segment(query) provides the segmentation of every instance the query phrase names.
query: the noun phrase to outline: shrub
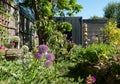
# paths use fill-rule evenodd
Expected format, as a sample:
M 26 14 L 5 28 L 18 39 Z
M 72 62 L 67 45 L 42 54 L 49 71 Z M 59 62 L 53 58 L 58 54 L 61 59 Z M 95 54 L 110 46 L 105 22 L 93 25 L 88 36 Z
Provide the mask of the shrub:
M 5 55 L 5 51 L 1 49 L 0 50 L 0 56 L 4 56 Z
M 71 49 L 76 46 L 76 44 L 72 42 L 67 40 L 66 37 L 66 35 L 61 33 L 62 32 L 55 31 L 53 35 L 48 39 L 48 43 L 47 43 L 49 46 L 51 50 L 51 52 L 53 52 L 54 53 L 56 57 L 56 61 L 58 62 L 64 60 L 68 60 L 72 57 L 72 53 Z
M 0 42 L 0 46 L 3 45 L 9 44 L 8 43 L 8 37 L 9 33 L 8 30 L 4 27 L 0 25 L 0 40 L 1 38 Z
M 46 46 L 44 50 L 43 47 L 39 46 L 40 47 L 36 47 L 38 48 L 36 49 L 41 48 L 45 51 L 47 50 L 47 54 L 46 52 L 41 53 L 41 51 L 39 51 L 35 52 L 40 54 L 38 54 L 33 56 L 29 56 L 29 58 L 25 59 L 10 61 L 5 61 L 7 60 L 0 61 L 1 66 L 0 67 L 0 73 L 1 71 L 0 78 L 0 83 L 7 83 L 14 84 L 18 83 L 23 84 L 82 84 L 83 78 L 82 80 L 79 76 L 78 81 L 74 81 L 74 78 L 68 77 L 70 76 L 65 76 L 69 70 L 69 66 L 74 66 L 74 64 L 67 62 L 69 61 L 64 61 L 64 60 L 58 63 L 55 63 L 54 61 L 55 57 L 52 55 L 54 54 L 48 53 L 48 47 Z M 51 64 L 51 60 L 52 62 L 52 67 Z M 38 49 L 40 50 L 42 49 Z M 41 57 L 42 55 L 42 59 Z
M 102 44 L 94 44 L 90 45 L 86 48 L 84 48 L 80 49 L 79 53 L 80 57 L 81 58 L 89 62 L 94 63 L 100 61 L 98 60 L 103 60 L 108 59 L 106 60 L 110 59 L 113 53 L 117 53 L 116 52 L 113 46 L 104 44 L 100 43 Z
M 25 45 L 22 46 L 22 48 L 25 55 L 29 50 L 29 47 Z
M 119 38 L 120 40 L 120 29 L 117 28 L 117 24 L 112 20 L 109 20 L 103 29 L 101 30 L 103 38 L 103 42 L 108 44 L 112 44 L 119 45 L 120 43 Z
M 72 25 L 68 22 L 60 22 L 62 23 L 58 23 L 57 28 L 59 31 L 66 32 L 66 31 L 70 32 L 72 29 Z
M 20 40 L 19 36 L 12 36 L 10 40 L 12 41 L 10 42 L 19 42 Z

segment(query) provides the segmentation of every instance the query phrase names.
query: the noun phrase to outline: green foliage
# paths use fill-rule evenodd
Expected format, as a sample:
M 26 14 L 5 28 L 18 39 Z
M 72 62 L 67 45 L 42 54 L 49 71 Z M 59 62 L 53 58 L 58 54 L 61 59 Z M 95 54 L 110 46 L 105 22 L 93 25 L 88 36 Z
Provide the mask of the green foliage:
M 19 36 L 12 36 L 10 39 L 11 42 L 20 42 L 20 40 Z
M 36 60 L 36 59 L 32 57 L 34 56 L 30 56 L 22 59 L 18 59 L 13 61 L 8 61 L 4 60 L 0 61 L 0 83 L 7 83 L 11 84 L 15 83 L 26 84 L 30 83 L 29 84 L 57 84 L 61 83 L 64 84 L 81 84 L 81 83 L 83 79 L 79 78 L 79 82 L 75 82 L 74 79 L 75 78 L 72 78 L 65 76 L 69 70 L 68 67 L 68 66 L 72 66 L 69 63 L 64 61 L 65 62 L 57 63 L 53 63 L 53 66 L 52 66 L 48 68 L 45 67 L 43 63 L 43 60 Z
M 82 62 L 80 61 L 86 62 L 86 61 L 90 63 L 96 63 L 100 61 L 101 60 L 107 60 L 111 59 L 112 55 L 112 54 L 117 53 L 117 50 L 112 45 L 108 45 L 104 44 L 100 43 L 102 44 L 92 44 L 87 47 L 88 48 L 84 48 L 80 45 L 79 45 L 75 46 L 77 45 L 72 46 L 72 47 L 69 52 L 70 58 L 70 60 L 77 63 Z
M 5 45 L 5 46 L 9 44 L 9 37 L 8 36 L 9 32 L 7 28 L 3 26 L 0 25 L 0 47 L 1 45 Z M 3 18 L 1 19 L 5 19 L 2 21 L 6 21 L 4 20 L 10 18 L 8 17 L 13 18 L 13 14 L 12 16 L 11 14 L 6 12 L 7 10 L 7 8 L 3 5 L 1 3 L 0 8 L 0 12 Z M 10 2 L 12 4 L 13 1 L 12 0 L 9 0 L 5 1 L 6 2 Z M 3 25 L 4 25 L 4 24 L 3 23 Z M 4 3 L 4 2 L 3 2 L 3 3 Z
M 0 50 L 0 56 L 4 56 L 5 55 L 5 51 L 1 49 Z
M 57 15 L 63 16 L 68 15 L 69 16 L 73 16 L 75 12 L 76 13 L 77 13 L 81 11 L 82 7 L 81 5 L 77 4 L 76 5 L 76 0 L 58 0 L 58 1 L 54 3 L 56 4 L 58 4 L 54 6 L 54 13 L 55 11 Z M 65 14 L 64 12 L 66 9 L 67 13 Z
M 113 3 L 109 3 L 104 9 L 104 13 L 105 15 L 104 16 L 110 19 L 111 18 L 116 18 L 116 11 L 117 3 L 111 2 Z
M 29 49 L 29 47 L 25 45 L 22 46 L 22 47 L 24 54 L 28 53 Z
M 106 83 L 104 84 L 109 84 L 111 82 L 114 84 L 116 84 L 120 77 L 119 78 L 120 71 L 120 67 L 119 60 L 118 60 L 120 56 L 118 54 L 117 58 L 115 55 L 115 60 L 113 60 L 113 57 L 117 52 L 116 48 L 114 46 L 110 45 L 102 44 L 103 43 L 99 44 L 94 44 L 90 45 L 86 48 L 82 48 L 81 46 L 77 46 L 71 49 L 72 53 L 72 57 L 69 62 L 75 63 L 74 66 L 70 67 L 69 69 L 69 73 L 68 73 L 71 77 L 75 78 L 76 81 L 79 76 L 85 79 L 89 74 L 91 74 L 95 76 L 97 81 L 96 82 L 97 84 Z M 86 80 L 82 81 L 85 82 L 85 81 Z M 117 60 L 116 62 L 114 61 Z M 116 75 L 117 77 L 114 76 Z M 104 83 L 103 81 L 104 79 Z M 107 75 L 108 74 L 110 75 Z
M 65 16 L 66 14 L 70 16 L 71 16 L 75 13 L 77 13 L 81 11 L 82 7 L 80 4 L 76 4 L 76 0 L 53 0 L 55 1 L 47 0 L 32 0 L 31 4 L 30 2 L 29 4 L 29 0 L 25 0 L 24 2 L 19 4 L 20 5 L 29 7 L 35 11 L 35 17 L 36 17 L 35 19 L 37 20 L 35 24 L 36 24 L 36 28 L 38 31 L 38 32 L 39 44 L 42 44 L 44 40 L 44 43 L 46 43 L 48 38 L 53 35 L 52 34 L 52 33 L 57 30 L 57 28 L 55 27 L 57 27 L 55 22 L 53 21 L 53 17 L 57 15 L 58 16 Z M 61 27 L 60 28 L 60 30 L 61 32 L 66 31 L 70 31 L 71 29 L 71 25 L 65 22 L 66 23 L 62 23 L 58 26 L 63 26 Z M 58 27 L 58 31 L 59 29 Z M 66 28 L 63 28 L 64 27 Z
M 90 62 L 91 63 L 95 63 L 99 61 L 100 60 L 105 60 L 106 58 L 106 60 L 110 59 L 112 54 L 116 53 L 114 48 L 112 46 L 104 44 L 93 44 L 91 45 L 86 48 L 80 49 L 79 53 L 80 57 L 81 58 L 86 61 Z
M 16 61 L 12 62 L 4 61 L 6 63 L 5 66 L 1 66 L 0 68 L 2 68 L 1 70 L 1 74 L 2 78 L 0 78 L 2 81 L 6 80 L 10 82 L 11 83 L 30 83 L 28 84 L 37 83 L 42 83 L 44 84 L 49 82 L 50 80 L 49 81 L 48 77 L 51 79 L 54 75 L 50 77 L 51 70 L 53 71 L 54 68 L 51 67 L 51 69 L 50 68 L 48 69 L 42 66 L 43 65 L 39 62 L 35 62 L 37 61 L 30 59 L 32 60 L 28 60 L 27 62 L 27 59 L 25 64 L 25 62 L 21 63 Z M 49 72 L 49 73 L 46 72 L 50 71 Z M 42 72 L 44 71 L 45 73 Z M 5 74 L 7 75 L 4 75 Z
M 62 23 L 58 23 L 57 28 L 59 31 L 63 32 L 68 31 L 69 33 L 72 29 L 72 25 L 68 22 L 60 22 Z
M 7 10 L 7 8 L 5 6 L 1 5 L 0 6 L 0 12 L 4 18 L 4 19 L 7 18 L 11 17 L 12 18 L 16 18 L 11 14 L 6 12 Z M 7 2 L 12 3 L 14 1 L 9 1 Z
M 39 37 L 39 39 L 42 45 L 44 40 L 44 43 L 46 43 L 48 38 L 51 36 L 55 29 L 55 22 L 53 20 L 49 20 L 49 18 L 45 17 L 47 18 L 41 18 L 41 20 L 37 20 L 36 23 L 37 24 L 36 28 L 33 28 L 39 31 L 37 32 L 39 33 L 37 33 Z
M 120 28 L 119 30 L 116 26 L 118 25 L 113 21 L 115 20 L 109 20 L 105 26 L 101 31 L 102 32 L 103 40 L 104 43 L 117 45 L 120 44 L 119 40 L 120 38 L 120 32 L 119 34 L 120 30 Z
M 47 43 L 51 49 L 53 51 L 50 51 L 54 53 L 56 57 L 56 61 L 58 62 L 64 60 L 70 60 L 68 59 L 72 58 L 72 53 L 71 49 L 77 45 L 73 43 L 66 40 L 66 35 L 62 34 L 61 32 L 55 31 L 54 31 L 53 35 L 49 38 Z
M 117 26 L 120 27 L 120 18 L 119 13 L 120 15 L 120 9 L 119 11 L 120 7 L 120 3 L 118 2 L 111 2 L 113 3 L 109 3 L 104 9 L 104 16 L 109 19 L 111 19 L 111 18 L 115 20 L 117 22 Z
M 70 57 L 71 61 L 76 62 L 76 63 L 82 60 L 83 59 L 79 59 L 80 57 L 80 50 L 83 49 L 81 45 L 75 45 L 70 47 L 73 47 L 71 48 L 70 49 L 69 55 L 72 57 Z
M 42 18 L 43 17 L 47 17 L 53 15 L 52 8 L 53 8 L 52 3 L 47 0 L 38 0 L 38 2 L 39 3 L 35 4 L 39 6 L 39 9 L 38 10 Z
M 67 11 L 67 14 L 71 16 L 72 15 L 75 13 L 77 13 L 81 11 L 82 7 L 81 5 L 76 3 L 76 0 L 58 0 L 54 1 L 46 0 L 35 0 L 37 1 L 33 0 L 30 4 L 29 1 L 30 0 L 27 0 L 23 1 L 23 3 L 18 4 L 26 7 L 29 7 L 35 10 L 35 13 L 40 13 L 40 16 L 49 16 L 54 15 L 52 16 L 57 15 L 55 14 L 62 16 L 60 15 L 64 16 L 65 15 L 65 11 Z
M 83 81 L 84 79 L 80 77 L 80 76 L 78 73 L 79 76 L 77 78 L 74 77 L 70 74 L 74 74 L 76 72 L 71 73 L 70 70 L 71 67 L 74 68 L 76 64 L 77 63 L 74 63 L 70 60 L 71 61 L 67 60 L 63 60 L 59 62 L 57 62 L 56 67 L 56 71 L 60 71 L 57 73 L 59 74 L 58 77 L 57 81 L 61 83 L 62 83 L 63 80 L 63 83 L 68 84 L 66 83 L 73 84 L 83 84 Z M 62 78 L 62 82 L 61 80 Z M 66 80 L 67 82 L 65 82 Z M 77 80 L 76 81 L 76 79 L 77 79 Z M 68 82 L 68 81 L 69 81 L 70 82 Z M 74 81 L 74 82 L 73 83 L 73 81 Z
M 1 5 L 0 6 L 0 11 L 6 11 L 6 8 Z
M 90 19 L 95 20 L 106 20 L 108 18 L 96 16 L 92 16 L 91 18 L 90 16 Z
M 54 52 L 55 53 L 55 55 L 56 56 L 55 59 L 56 61 L 52 63 L 52 66 L 51 66 L 48 68 L 44 66 L 44 61 L 46 60 L 44 58 L 47 58 L 45 56 L 43 56 L 43 59 L 38 60 L 34 58 L 33 54 L 30 53 L 24 53 L 24 56 L 20 56 L 21 57 L 12 61 L 6 61 L 5 59 L 0 60 L 0 71 L 1 73 L 0 73 L 0 83 L 10 83 L 10 84 L 20 83 L 20 84 L 38 84 L 39 82 L 40 84 L 59 84 L 60 82 L 61 84 L 82 84 L 83 79 L 80 76 L 77 78 L 78 79 L 78 81 L 75 81 L 74 77 L 72 78 L 70 76 L 67 76 L 68 72 L 69 72 L 69 67 L 74 67 L 75 63 L 74 63 L 72 61 L 70 62 L 70 60 L 66 59 L 67 58 L 66 55 L 68 55 L 68 50 L 70 50 L 73 47 L 73 44 L 72 45 L 69 45 L 69 44 L 66 45 L 66 43 L 65 44 L 63 44 L 64 43 L 63 36 L 65 38 L 64 35 L 61 32 L 56 32 L 55 34 L 57 35 L 54 35 L 57 36 L 57 38 L 59 38 L 56 42 L 51 41 L 51 43 L 49 44 L 50 45 L 50 48 L 49 49 L 51 49 L 50 52 Z M 25 52 L 28 49 L 27 46 L 24 46 L 22 47 Z M 61 50 L 59 46 L 61 46 L 62 48 Z M 66 58 L 63 61 L 62 58 Z M 62 41 L 58 40 L 61 39 Z M 63 42 L 63 43 L 61 44 L 61 42 Z M 63 44 L 64 46 L 61 45 Z M 69 46 L 68 48 L 67 46 Z M 58 55 L 57 57 L 56 55 Z M 57 41 L 57 44 L 56 44 Z
M 112 68 L 111 70 L 113 70 L 113 73 L 116 74 L 120 74 L 120 64 L 113 62 L 112 63 L 111 69 Z
M 44 18 L 39 21 L 36 21 L 36 24 L 39 24 L 40 27 L 37 29 L 44 32 L 43 34 L 51 35 L 52 34 L 54 29 L 55 23 L 53 20 L 49 20 L 48 18 Z
M 3 45 L 7 45 L 8 43 L 8 32 L 6 28 L 2 26 L 0 26 L 0 46 Z
M 31 28 L 31 30 L 35 31 L 37 29 L 35 25 L 32 25 Z

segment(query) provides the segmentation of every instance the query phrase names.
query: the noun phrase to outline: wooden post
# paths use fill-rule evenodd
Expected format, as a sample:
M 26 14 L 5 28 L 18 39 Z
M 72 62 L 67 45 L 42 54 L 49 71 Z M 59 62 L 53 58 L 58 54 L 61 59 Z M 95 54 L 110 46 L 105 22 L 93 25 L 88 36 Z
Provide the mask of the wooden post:
M 87 28 L 87 24 L 85 22 L 83 25 L 83 47 L 87 48 L 88 44 L 88 40 L 87 35 L 88 37 Z

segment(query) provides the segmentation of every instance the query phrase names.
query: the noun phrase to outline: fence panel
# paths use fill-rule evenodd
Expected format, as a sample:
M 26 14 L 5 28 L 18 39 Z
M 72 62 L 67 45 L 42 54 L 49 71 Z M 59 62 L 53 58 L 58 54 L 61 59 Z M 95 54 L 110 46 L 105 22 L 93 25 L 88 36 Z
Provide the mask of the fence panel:
M 77 44 L 82 44 L 82 17 L 55 17 L 55 19 L 53 20 L 63 22 L 68 22 L 72 24 L 72 28 L 73 27 L 71 32 L 70 33 L 72 34 L 68 36 L 70 37 L 71 36 L 72 37 L 72 41 Z

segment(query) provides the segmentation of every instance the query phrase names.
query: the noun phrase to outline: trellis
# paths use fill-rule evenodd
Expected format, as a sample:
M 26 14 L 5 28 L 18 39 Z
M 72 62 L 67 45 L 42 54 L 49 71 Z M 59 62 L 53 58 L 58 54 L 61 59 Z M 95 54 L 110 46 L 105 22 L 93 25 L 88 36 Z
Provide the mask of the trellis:
M 9 38 L 9 36 L 11 36 L 15 35 L 17 31 L 17 27 L 16 22 L 17 24 L 17 17 L 16 19 L 17 13 L 16 9 L 17 10 L 15 7 L 4 1 L 0 1 L 0 44 L 1 42 L 0 46 L 5 44 L 5 42 L 7 42 Z

